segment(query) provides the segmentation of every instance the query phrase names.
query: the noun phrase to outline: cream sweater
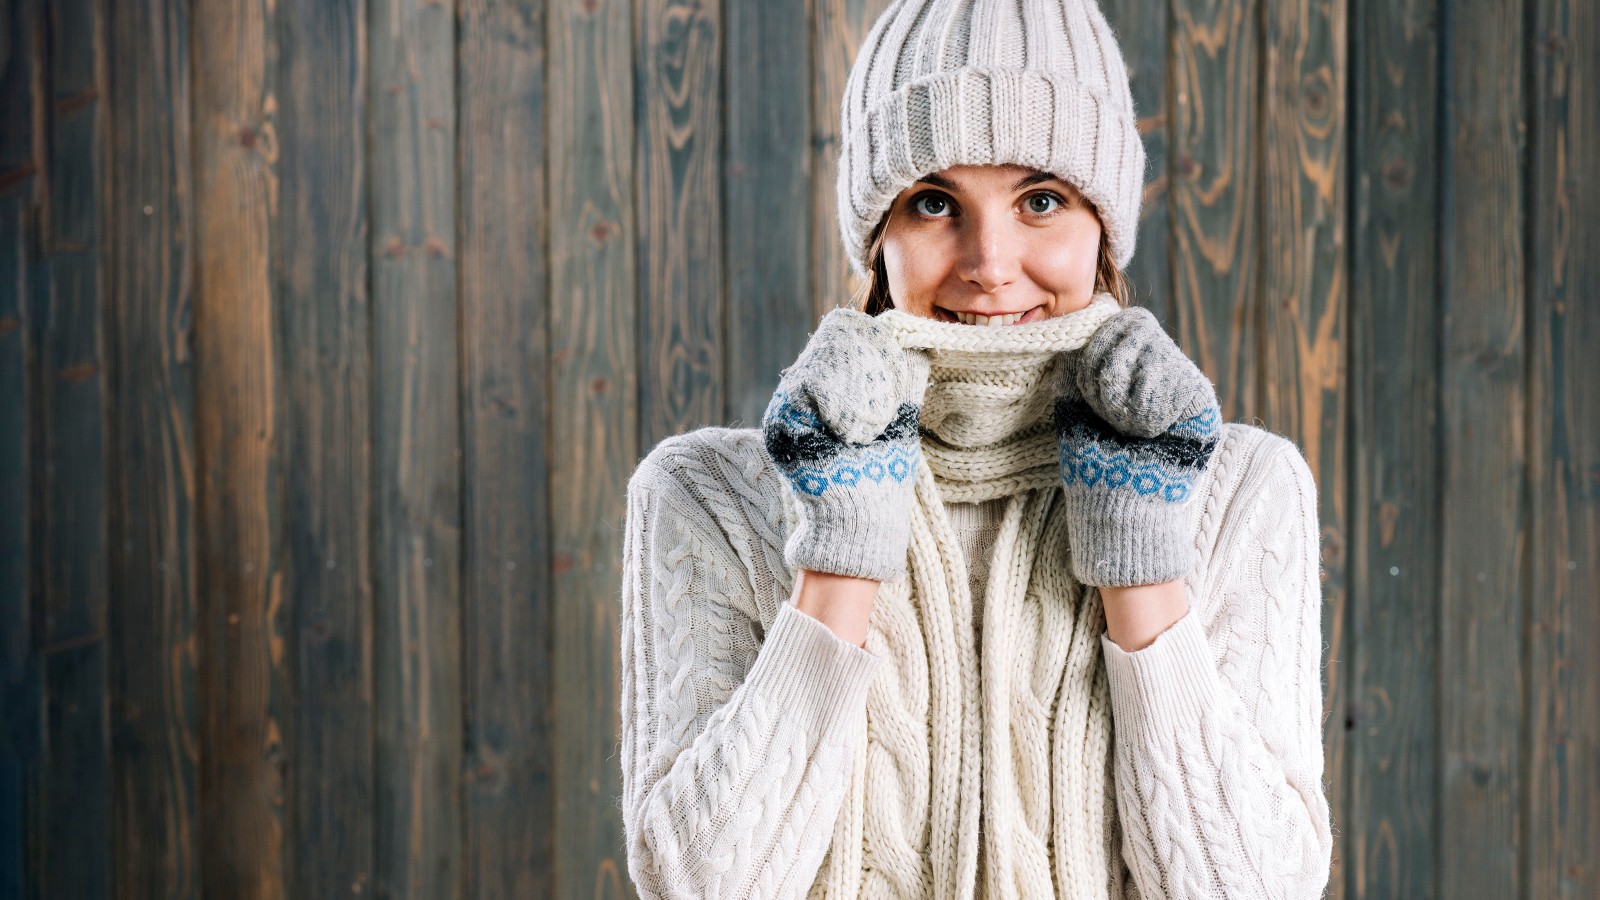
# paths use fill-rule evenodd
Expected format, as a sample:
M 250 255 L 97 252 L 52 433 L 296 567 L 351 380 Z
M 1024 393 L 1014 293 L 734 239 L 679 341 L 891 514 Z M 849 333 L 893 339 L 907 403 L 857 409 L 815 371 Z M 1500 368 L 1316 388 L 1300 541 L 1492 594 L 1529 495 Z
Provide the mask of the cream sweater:
M 643 897 L 802 897 L 812 888 L 831 840 L 856 752 L 865 738 L 863 709 L 880 658 L 843 640 L 787 603 L 794 579 L 783 562 L 790 494 L 765 455 L 758 430 L 707 428 L 661 442 L 640 465 L 629 482 L 623 568 L 621 655 L 622 802 L 630 873 Z M 1308 466 L 1292 442 L 1254 427 L 1229 423 L 1194 500 L 1198 567 L 1187 580 L 1192 610 L 1146 648 L 1130 653 L 1100 637 L 1113 708 L 1116 863 L 1104 897 L 1320 898 L 1328 878 L 1332 841 L 1323 781 L 1320 604 L 1316 491 Z M 1001 502 L 946 505 L 975 571 L 984 568 Z M 984 582 L 972 571 L 975 601 Z

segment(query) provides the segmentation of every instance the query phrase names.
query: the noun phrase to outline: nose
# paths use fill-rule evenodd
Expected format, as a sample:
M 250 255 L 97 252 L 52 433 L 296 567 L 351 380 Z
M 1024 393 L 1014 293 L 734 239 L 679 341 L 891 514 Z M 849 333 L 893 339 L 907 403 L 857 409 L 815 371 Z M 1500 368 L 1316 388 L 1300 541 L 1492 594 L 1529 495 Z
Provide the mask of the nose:
M 962 229 L 959 272 L 962 278 L 986 293 L 992 293 L 1015 280 L 1020 267 L 1020 244 L 1008 232 L 1005 217 L 999 215 L 978 213 L 969 215 Z

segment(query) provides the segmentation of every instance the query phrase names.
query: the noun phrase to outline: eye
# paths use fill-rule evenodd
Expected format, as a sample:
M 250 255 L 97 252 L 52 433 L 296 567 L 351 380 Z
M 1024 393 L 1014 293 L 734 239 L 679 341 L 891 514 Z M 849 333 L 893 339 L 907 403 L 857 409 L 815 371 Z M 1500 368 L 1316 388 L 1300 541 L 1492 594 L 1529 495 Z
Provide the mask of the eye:
M 946 217 L 951 204 L 948 197 L 940 193 L 934 192 L 924 192 L 911 200 L 912 209 L 920 215 L 930 218 L 937 218 Z
M 1065 206 L 1065 202 L 1061 197 L 1054 193 L 1046 191 L 1041 191 L 1028 196 L 1024 201 L 1029 212 L 1042 215 L 1049 215 L 1056 212 L 1061 208 Z

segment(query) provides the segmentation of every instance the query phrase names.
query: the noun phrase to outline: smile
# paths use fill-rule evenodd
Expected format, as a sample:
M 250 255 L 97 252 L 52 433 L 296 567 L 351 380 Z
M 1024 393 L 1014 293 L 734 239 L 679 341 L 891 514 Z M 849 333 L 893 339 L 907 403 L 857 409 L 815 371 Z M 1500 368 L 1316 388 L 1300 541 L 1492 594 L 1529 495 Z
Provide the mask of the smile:
M 952 322 L 983 327 L 999 327 L 1016 324 L 1037 321 L 1042 307 L 1037 306 L 1027 310 L 1012 313 L 984 314 L 951 310 L 934 306 L 935 316 L 941 321 Z

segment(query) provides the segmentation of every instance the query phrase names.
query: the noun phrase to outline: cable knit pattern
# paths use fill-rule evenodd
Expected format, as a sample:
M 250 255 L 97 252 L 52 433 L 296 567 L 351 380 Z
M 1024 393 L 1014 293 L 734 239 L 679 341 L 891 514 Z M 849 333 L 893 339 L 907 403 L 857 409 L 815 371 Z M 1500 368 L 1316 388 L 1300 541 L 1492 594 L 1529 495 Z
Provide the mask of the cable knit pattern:
M 989 575 L 980 648 L 970 627 L 973 599 L 964 572 L 946 572 L 942 604 L 913 605 L 914 574 L 883 585 L 866 649 L 852 646 L 785 602 L 793 582 L 781 559 L 795 503 L 753 430 L 705 429 L 658 444 L 629 481 L 622 605 L 623 809 L 630 871 L 643 897 L 1042 896 L 1129 898 L 1320 897 L 1332 850 L 1321 751 L 1320 613 L 1316 497 L 1309 470 L 1292 443 L 1251 426 L 1228 424 L 1195 490 L 1194 539 L 1200 561 L 1188 580 L 1192 611 L 1146 648 L 1129 654 L 1104 637 L 1098 595 L 1072 580 L 1059 489 L 1028 490 L 1007 498 Z M 925 520 L 914 524 L 910 552 L 927 558 L 911 572 L 939 572 L 932 559 L 961 557 L 947 519 L 943 532 Z M 926 466 L 919 469 L 919 504 L 940 490 Z M 978 834 L 984 847 L 981 859 L 966 842 Z M 1098 766 L 1101 778 L 1065 777 Z M 1015 804 L 989 806 L 991 796 L 1011 796 Z M 1031 557 L 1007 551 L 1027 544 L 1038 548 Z M 872 792 L 852 796 L 853 784 L 872 784 Z

